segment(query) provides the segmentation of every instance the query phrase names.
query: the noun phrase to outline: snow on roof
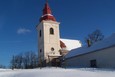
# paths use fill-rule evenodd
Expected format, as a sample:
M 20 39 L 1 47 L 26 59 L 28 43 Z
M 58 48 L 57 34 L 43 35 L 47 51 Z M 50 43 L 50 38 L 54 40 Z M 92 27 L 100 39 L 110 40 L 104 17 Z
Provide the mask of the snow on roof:
M 73 50 L 66 55 L 66 58 L 74 57 L 75 56 L 80 55 L 91 52 L 105 48 L 110 47 L 114 45 L 115 45 L 115 34 L 114 32 L 111 36 L 101 41 L 97 42 L 90 47 L 84 46 Z
M 65 39 L 59 39 L 66 45 L 66 49 L 70 51 L 70 50 L 78 48 L 82 46 L 81 42 L 78 40 Z

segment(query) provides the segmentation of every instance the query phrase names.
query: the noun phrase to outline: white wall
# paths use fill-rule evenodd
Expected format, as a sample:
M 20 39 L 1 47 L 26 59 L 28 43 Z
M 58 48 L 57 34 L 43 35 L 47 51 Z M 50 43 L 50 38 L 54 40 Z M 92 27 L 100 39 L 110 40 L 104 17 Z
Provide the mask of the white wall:
M 96 59 L 97 63 L 97 67 L 102 68 L 115 68 L 115 59 L 114 61 L 115 57 L 115 46 L 110 48 L 109 48 L 94 52 L 82 55 L 77 56 L 66 60 L 66 65 L 70 67 L 90 67 L 90 60 Z
M 38 57 L 41 58 L 43 61 L 44 57 L 44 51 L 43 53 L 44 49 L 44 42 L 43 44 L 44 40 L 44 36 L 43 27 L 43 23 L 42 22 L 37 26 L 38 34 Z M 41 37 L 39 37 L 39 33 L 41 29 Z M 40 48 L 42 51 L 42 53 L 40 53 Z M 42 57 L 40 57 L 40 56 L 41 56 Z
M 59 55 L 60 45 L 60 38 L 59 27 L 59 23 L 58 22 L 50 21 L 45 21 L 44 24 L 44 54 L 46 59 L 48 59 L 48 57 L 47 53 L 50 53 L 50 55 L 52 51 L 51 51 L 52 46 L 55 50 L 53 52 L 56 54 L 51 54 L 54 56 Z M 54 30 L 54 35 L 51 35 L 49 32 L 50 28 L 53 28 Z
M 59 25 L 60 23 L 53 21 L 43 21 L 37 26 L 38 34 L 38 44 L 39 50 L 38 51 L 39 57 L 40 55 L 42 60 L 43 61 L 48 59 L 48 55 L 51 51 L 52 46 L 55 50 L 52 52 L 56 53 L 51 55 L 56 56 L 58 55 L 59 57 L 60 53 L 59 54 L 60 46 L 60 40 Z M 50 32 L 50 28 L 53 28 L 54 30 L 54 35 L 51 35 Z M 39 37 L 39 33 L 41 29 L 41 35 L 43 36 Z M 40 49 L 42 49 L 42 51 L 41 56 L 40 53 Z

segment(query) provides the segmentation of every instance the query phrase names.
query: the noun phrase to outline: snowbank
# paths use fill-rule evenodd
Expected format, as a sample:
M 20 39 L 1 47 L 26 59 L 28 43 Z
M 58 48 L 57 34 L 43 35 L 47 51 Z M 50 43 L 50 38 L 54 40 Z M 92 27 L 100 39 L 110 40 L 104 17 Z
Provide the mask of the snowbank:
M 115 71 L 111 70 L 111 71 L 106 70 L 108 71 L 104 70 L 105 71 L 101 70 L 97 69 L 99 70 L 95 69 L 87 69 L 83 68 L 79 69 L 81 68 L 74 69 L 76 68 L 72 69 L 68 69 L 56 68 L 44 68 L 42 69 L 35 69 L 21 70 L 7 70 L 3 72 L 0 72 L 0 77 L 115 77 Z

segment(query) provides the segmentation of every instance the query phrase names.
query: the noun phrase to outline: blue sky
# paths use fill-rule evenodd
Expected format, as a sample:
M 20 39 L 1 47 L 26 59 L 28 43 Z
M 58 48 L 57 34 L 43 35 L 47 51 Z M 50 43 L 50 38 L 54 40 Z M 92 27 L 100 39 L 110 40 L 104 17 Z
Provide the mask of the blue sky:
M 18 54 L 24 52 L 30 51 L 34 51 L 37 52 L 38 48 L 37 42 L 38 44 L 36 25 L 39 24 L 39 18 L 40 18 L 42 14 L 42 10 L 44 6 L 45 0 L 0 0 L 0 64 L 3 64 L 8 66 L 12 55 Z M 61 38 L 65 38 L 72 39 L 81 40 L 81 42 L 84 42 L 84 37 L 88 34 L 92 32 L 97 29 L 100 29 L 105 36 L 106 37 L 110 35 L 115 32 L 115 0 L 49 0 L 49 4 L 57 21 L 61 23 L 60 26 Z

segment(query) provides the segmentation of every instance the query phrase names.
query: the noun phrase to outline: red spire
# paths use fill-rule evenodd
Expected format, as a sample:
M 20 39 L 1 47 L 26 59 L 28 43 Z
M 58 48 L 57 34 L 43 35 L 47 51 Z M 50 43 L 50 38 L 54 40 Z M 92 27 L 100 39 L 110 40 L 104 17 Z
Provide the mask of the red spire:
M 43 15 L 40 19 L 40 23 L 42 20 L 49 20 L 56 21 L 55 17 L 53 16 L 50 8 L 48 4 L 48 2 L 47 0 L 45 6 L 43 10 Z

